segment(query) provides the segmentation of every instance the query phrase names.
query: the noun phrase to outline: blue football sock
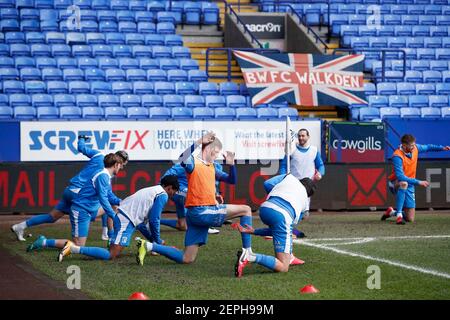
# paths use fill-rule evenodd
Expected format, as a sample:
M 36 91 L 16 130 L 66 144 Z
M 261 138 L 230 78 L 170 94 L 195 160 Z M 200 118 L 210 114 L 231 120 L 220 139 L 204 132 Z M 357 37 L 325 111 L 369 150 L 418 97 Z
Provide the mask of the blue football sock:
M 27 227 L 30 227 L 46 223 L 52 223 L 55 221 L 51 215 L 47 213 L 48 214 L 43 214 L 37 215 L 27 220 L 26 223 Z
M 396 201 L 396 210 L 397 212 L 401 212 L 403 211 L 404 201 L 405 203 L 406 193 L 407 191 L 408 190 L 399 188 L 397 192 Z
M 161 225 L 170 226 L 168 227 L 176 228 L 177 220 L 169 219 L 161 219 L 160 222 Z
M 108 216 L 105 214 L 103 214 L 101 218 L 102 220 L 102 227 L 107 227 L 107 220 Z
M 242 244 L 243 248 L 245 248 L 246 249 L 251 247 L 251 235 L 246 233 L 241 233 Z M 250 216 L 244 216 L 240 217 L 240 223 L 244 228 L 246 224 L 250 226 L 252 226 L 252 217 Z
M 272 230 L 269 228 L 262 228 L 258 229 L 255 229 L 254 234 L 254 235 L 261 236 L 272 236 Z
M 153 242 L 153 247 L 152 251 L 153 251 L 162 255 L 178 263 L 183 263 L 183 251 L 176 248 L 171 247 L 157 244 Z
M 46 239 L 45 242 L 45 247 L 48 248 L 53 248 L 57 247 L 55 245 L 56 240 L 54 239 Z
M 153 238 L 151 233 L 150 231 L 144 223 L 142 223 L 137 226 L 137 230 L 139 230 L 144 237 L 151 242 L 153 242 Z
M 80 247 L 80 254 L 81 254 L 92 257 L 98 259 L 105 260 L 109 260 L 110 258 L 110 253 L 107 249 L 103 248 L 95 247 Z
M 276 262 L 276 261 L 275 257 L 262 254 L 255 254 L 256 258 L 256 263 L 272 270 L 275 270 Z
M 108 233 L 107 231 L 108 237 L 110 239 L 112 239 L 114 235 L 114 229 L 108 229 Z

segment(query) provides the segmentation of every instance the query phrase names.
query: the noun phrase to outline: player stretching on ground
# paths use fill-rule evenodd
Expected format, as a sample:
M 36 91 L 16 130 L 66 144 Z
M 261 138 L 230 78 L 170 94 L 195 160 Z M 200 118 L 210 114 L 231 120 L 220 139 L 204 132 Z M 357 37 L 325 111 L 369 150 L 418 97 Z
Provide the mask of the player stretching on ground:
M 110 218 L 114 218 L 115 213 L 108 199 L 108 195 L 111 191 L 111 178 L 119 172 L 123 167 L 123 162 L 122 158 L 115 154 L 111 153 L 104 157 L 104 168 L 100 170 L 93 172 L 92 175 L 83 186 L 76 197 L 72 201 L 72 205 L 70 209 L 70 218 L 72 233 L 72 237 L 73 241 L 76 245 L 83 246 L 86 242 L 89 231 L 89 226 L 92 219 L 95 219 L 99 211 L 100 205 Z M 39 236 L 37 240 L 29 246 L 28 251 L 44 248 L 63 248 L 68 240 L 66 239 L 47 239 L 43 236 Z
M 187 178 L 185 169 L 179 164 L 175 164 L 165 173 L 163 177 L 167 175 L 176 175 L 180 184 L 180 189 L 172 198 L 176 206 L 177 220 L 169 219 L 162 219 L 161 224 L 183 231 L 187 230 L 186 219 L 187 208 L 186 210 L 185 205 L 187 190 Z M 236 169 L 233 162 L 231 163 L 226 163 L 230 165 L 230 174 L 223 172 L 222 167 L 218 162 L 214 162 L 216 178 L 216 184 L 217 188 L 220 181 L 230 184 L 236 184 Z M 217 192 L 216 199 L 221 205 L 223 203 L 223 199 Z M 212 228 L 207 231 L 211 234 L 219 233 L 219 230 Z
M 320 154 L 316 146 L 309 145 L 310 136 L 309 131 L 303 128 L 298 131 L 298 143 L 295 148 L 296 149 L 290 151 L 290 170 L 287 170 L 287 159 L 286 155 L 281 161 L 279 174 L 285 174 L 289 172 L 298 179 L 309 178 L 315 181 L 319 181 L 325 174 L 325 167 Z M 310 200 L 308 197 L 307 209 L 305 210 L 303 218 L 309 218 Z M 294 229 L 293 234 L 300 238 L 306 236 L 301 231 Z
M 275 257 L 261 254 L 252 253 L 248 254 L 242 265 L 239 276 L 242 276 L 243 269 L 249 263 L 256 263 L 268 268 L 276 272 L 287 272 L 292 259 L 292 230 L 297 223 L 301 220 L 303 213 L 307 208 L 308 198 L 312 196 L 316 188 L 311 179 L 305 178 L 299 180 L 291 174 L 275 176 L 264 183 L 264 187 L 268 194 L 267 200 L 260 207 L 259 213 L 261 220 L 270 228 L 255 229 L 251 226 L 246 226 L 238 225 L 239 231 L 243 234 L 252 234 L 264 236 L 272 236 L 275 254 Z M 242 253 L 238 251 L 238 256 Z
M 216 187 L 215 184 L 216 177 L 214 161 L 220 153 L 222 148 L 221 142 L 216 138 L 214 133 L 210 132 L 201 138 L 181 155 L 179 159 L 187 172 L 188 184 L 188 189 L 186 199 L 187 217 L 186 215 L 187 229 L 185 236 L 185 247 L 184 251 L 174 248 L 142 240 L 138 241 L 138 245 L 137 262 L 142 265 L 147 252 L 151 251 L 161 254 L 178 263 L 183 263 L 188 264 L 195 261 L 200 246 L 206 244 L 207 240 L 209 227 L 218 227 L 222 225 L 225 219 L 231 219 L 239 217 L 242 225 L 252 225 L 252 221 L 251 210 L 249 206 L 245 205 L 217 204 L 215 196 Z M 247 255 L 251 252 L 251 236 L 248 234 L 242 234 L 242 253 L 238 258 L 237 267 L 236 269 L 240 268 Z M 226 152 L 227 163 L 233 163 L 234 159 L 234 153 Z M 192 154 L 196 148 L 201 145 L 202 150 L 199 156 L 194 158 Z
M 117 213 L 114 217 L 114 234 L 108 251 L 106 248 L 78 246 L 71 241 L 67 241 L 64 247 L 60 252 L 57 260 L 62 262 L 63 258 L 73 253 L 76 254 L 81 254 L 98 259 L 107 260 L 116 258 L 122 251 L 126 247 L 128 247 L 133 234 L 137 226 L 145 221 L 149 222 L 151 234 L 151 241 L 158 244 L 163 244 L 164 242 L 160 237 L 160 221 L 161 213 L 168 200 L 179 188 L 177 177 L 173 175 L 162 177 L 160 185 L 141 189 L 132 195 L 123 200 L 118 208 Z
M 85 144 L 89 137 L 83 136 L 79 136 L 77 150 L 90 159 L 80 172 L 70 180 L 69 186 L 66 187 L 64 191 L 61 199 L 57 205 L 52 209 L 50 213 L 37 215 L 27 220 L 12 226 L 11 229 L 16 235 L 19 241 L 25 241 L 23 235 L 26 228 L 46 223 L 54 223 L 66 214 L 69 214 L 73 199 L 78 193 L 81 188 L 84 184 L 94 172 L 104 167 L 103 162 L 104 156 L 100 151 L 92 149 Z M 124 151 L 119 151 L 115 153 L 122 158 L 124 165 L 128 162 L 128 154 Z M 116 205 L 120 204 L 120 199 L 118 198 L 111 192 L 109 196 L 111 204 Z M 102 220 L 104 228 L 106 226 L 104 221 Z M 105 240 L 103 234 L 102 239 Z
M 388 208 L 381 218 L 382 221 L 390 217 L 396 216 L 396 224 L 405 224 L 405 221 L 410 222 L 414 222 L 415 214 L 415 185 L 419 185 L 425 187 L 429 187 L 429 182 L 425 180 L 416 180 L 416 171 L 418 159 L 418 153 L 422 152 L 437 151 L 446 151 L 450 150 L 450 146 L 432 145 L 420 145 L 415 143 L 415 137 L 410 134 L 406 134 L 401 137 L 401 144 L 398 149 L 394 151 L 392 158 L 393 168 L 392 172 L 388 179 L 390 191 L 396 196 L 396 211 L 391 207 Z M 406 216 L 403 215 L 403 207 L 405 210 Z

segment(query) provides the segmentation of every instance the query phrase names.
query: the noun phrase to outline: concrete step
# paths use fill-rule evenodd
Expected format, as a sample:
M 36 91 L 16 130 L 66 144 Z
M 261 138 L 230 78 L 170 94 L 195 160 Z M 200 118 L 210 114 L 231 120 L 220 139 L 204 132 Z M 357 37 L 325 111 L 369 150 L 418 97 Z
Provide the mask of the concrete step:
M 224 78 L 209 78 L 208 81 L 211 82 L 220 83 L 228 80 Z M 235 83 L 240 84 L 244 83 L 244 79 L 240 78 L 234 78 L 230 80 Z
M 206 49 L 207 48 L 221 48 L 223 47 L 223 43 L 221 41 L 220 43 L 216 42 L 185 42 L 184 40 L 184 46 L 191 48 L 202 48 Z M 191 49 L 191 53 L 192 53 L 192 49 Z
M 208 64 L 209 62 L 209 66 L 222 66 L 226 67 L 227 65 L 227 60 L 213 60 L 209 59 Z M 206 59 L 197 59 L 197 62 L 198 60 L 200 66 L 206 66 Z M 235 61 L 231 61 L 231 66 L 237 66 L 237 62 Z
M 209 56 L 213 58 L 215 61 L 219 61 L 227 60 L 227 55 L 225 54 L 219 54 L 218 52 L 210 51 Z M 206 59 L 206 51 L 205 51 L 201 53 L 190 54 L 193 59 L 204 60 Z M 194 48 L 197 49 L 203 49 L 201 48 Z
M 182 25 L 178 25 L 177 28 L 176 33 L 182 36 L 206 36 L 204 35 L 219 37 L 223 37 L 223 31 L 219 30 L 218 30 L 217 26 L 202 26 Z
M 209 71 L 225 72 L 226 74 L 227 70 L 228 70 L 226 65 L 211 65 L 210 63 L 209 67 Z M 236 72 L 236 75 L 242 75 L 241 70 L 239 66 L 232 66 L 231 69 L 232 73 Z M 202 70 L 206 70 L 206 65 L 201 65 L 198 67 Z

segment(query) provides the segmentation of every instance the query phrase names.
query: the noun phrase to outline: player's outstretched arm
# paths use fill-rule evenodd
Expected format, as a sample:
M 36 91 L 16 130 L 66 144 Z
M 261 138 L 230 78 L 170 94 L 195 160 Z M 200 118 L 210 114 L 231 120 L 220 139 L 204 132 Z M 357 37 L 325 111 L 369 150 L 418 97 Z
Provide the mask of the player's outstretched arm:
M 149 210 L 148 217 L 150 232 L 152 236 L 155 243 L 159 244 L 163 244 L 163 240 L 160 237 L 160 224 L 161 214 L 168 200 L 168 196 L 166 193 L 162 193 L 155 198 L 153 205 Z
M 264 188 L 266 192 L 266 193 L 270 193 L 274 186 L 282 181 L 286 176 L 285 174 L 281 174 L 283 175 L 278 175 L 273 177 L 269 179 L 264 182 Z
M 416 144 L 416 148 L 417 147 L 419 153 L 426 152 L 435 152 L 444 151 L 448 151 L 450 150 L 450 146 L 437 145 L 431 144 L 421 145 L 423 144 Z
M 81 136 L 78 136 L 77 150 L 81 153 L 89 158 L 91 158 L 98 154 L 100 154 L 100 151 L 93 149 L 92 148 L 87 146 L 85 142 L 89 142 L 90 138 L 89 137 L 84 135 L 79 135 Z
M 95 183 L 95 187 L 98 198 L 101 205 L 105 212 L 109 217 L 113 218 L 116 214 L 111 205 L 108 198 L 108 193 L 111 187 L 109 175 L 108 177 L 106 174 L 100 174 L 96 180 Z

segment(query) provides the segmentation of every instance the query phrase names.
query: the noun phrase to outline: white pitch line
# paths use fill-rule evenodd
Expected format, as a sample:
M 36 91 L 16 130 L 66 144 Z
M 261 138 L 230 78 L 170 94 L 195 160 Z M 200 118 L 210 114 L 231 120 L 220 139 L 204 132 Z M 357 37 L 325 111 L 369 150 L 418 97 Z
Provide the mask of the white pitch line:
M 304 245 L 317 248 L 334 252 L 339 254 L 346 255 L 350 256 L 383 263 L 402 268 L 422 273 L 431 275 L 445 278 L 450 280 L 450 274 L 445 273 L 433 270 L 432 269 L 428 269 L 413 265 L 409 265 L 398 262 L 366 255 L 335 248 L 324 245 L 319 244 L 315 244 L 308 241 L 303 241 L 296 239 L 293 242 Z
M 309 242 L 324 241 L 357 241 L 365 239 L 378 240 L 382 240 L 409 239 L 424 239 L 445 238 L 450 238 L 450 235 L 424 235 L 422 236 L 397 236 L 375 237 L 364 237 L 342 238 L 327 238 L 309 239 L 302 240 L 305 241 Z

